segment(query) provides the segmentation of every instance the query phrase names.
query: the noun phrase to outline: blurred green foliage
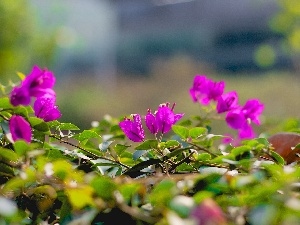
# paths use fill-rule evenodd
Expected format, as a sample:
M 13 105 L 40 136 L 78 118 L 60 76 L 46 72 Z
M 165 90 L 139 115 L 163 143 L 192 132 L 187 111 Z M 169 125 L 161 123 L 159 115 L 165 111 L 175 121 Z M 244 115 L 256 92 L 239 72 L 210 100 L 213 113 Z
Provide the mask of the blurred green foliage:
M 0 39 L 0 74 L 1 80 L 7 80 L 10 78 L 15 77 L 15 73 L 20 70 L 23 71 L 28 71 L 31 67 L 33 63 L 41 65 L 41 66 L 50 65 L 54 50 L 55 44 L 54 33 L 49 30 L 45 27 L 39 27 L 36 15 L 33 8 L 28 1 L 24 0 L 15 1 L 5 0 L 0 0 L 0 22 L 1 26 Z
M 283 44 L 285 49 L 291 54 L 300 54 L 300 2 L 297 0 L 278 0 L 278 1 L 280 8 L 279 12 L 274 16 L 270 22 L 270 26 L 273 31 L 283 34 L 285 37 L 284 42 Z

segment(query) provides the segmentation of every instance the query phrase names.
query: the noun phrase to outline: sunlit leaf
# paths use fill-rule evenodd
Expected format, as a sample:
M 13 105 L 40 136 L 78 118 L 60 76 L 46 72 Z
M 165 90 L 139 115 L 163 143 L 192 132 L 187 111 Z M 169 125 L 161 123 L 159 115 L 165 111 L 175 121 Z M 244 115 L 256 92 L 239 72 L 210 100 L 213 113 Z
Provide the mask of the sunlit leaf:
M 4 97 L 0 98 L 0 109 L 8 109 L 13 107 L 10 102 L 10 99 L 7 97 Z
M 16 141 L 13 145 L 14 145 L 14 149 L 16 153 L 20 156 L 23 156 L 29 149 L 30 151 L 30 147 L 28 143 L 22 140 L 20 140 Z
M 27 76 L 21 72 L 17 72 L 18 77 L 21 79 L 22 82 L 25 78 Z
M 102 176 L 103 177 L 98 177 L 92 180 L 90 184 L 93 188 L 95 192 L 97 195 L 105 200 L 109 200 L 113 199 L 113 195 L 116 190 L 117 190 L 117 186 L 110 178 Z
M 208 153 L 200 153 L 202 154 L 198 154 L 196 158 L 197 161 L 207 161 L 211 159 L 211 155 Z
M 160 148 L 162 149 L 166 148 L 170 150 L 171 149 L 175 149 L 181 146 L 181 144 L 176 140 L 169 140 L 165 142 L 161 142 L 159 145 Z
M 277 163 L 281 164 L 279 165 L 284 165 L 285 163 L 285 162 L 284 158 L 277 153 L 278 152 L 273 151 L 269 151 L 269 155 L 275 159 Z
M 89 130 L 85 130 L 79 134 L 75 135 L 74 134 L 74 138 L 78 140 L 79 141 L 83 141 L 87 139 L 96 138 L 100 137 L 99 134 L 98 135 L 95 131 Z
M 120 144 L 116 144 L 114 147 L 114 149 L 117 154 L 117 155 L 121 155 L 128 147 L 131 147 L 129 146 Z
M 184 139 L 188 138 L 189 134 L 189 132 L 188 128 L 184 127 L 185 126 L 173 125 L 172 128 L 173 132 L 183 139 Z
M 185 163 L 183 163 L 176 167 L 176 171 L 178 172 L 183 171 L 195 171 L 195 168 L 193 167 L 189 164 L 184 162 Z
M 85 186 L 81 186 L 73 188 L 69 188 L 65 190 L 71 204 L 75 209 L 81 209 L 86 206 L 93 206 L 94 204 L 93 196 L 92 196 L 94 191 L 93 188 L 87 185 L 83 185 Z
M 135 150 L 143 150 L 154 149 L 158 148 L 158 141 L 156 140 L 147 140 L 145 141 L 141 144 L 135 147 Z
M 130 203 L 132 198 L 137 195 L 140 193 L 138 192 L 145 192 L 144 188 L 141 184 L 137 183 L 127 183 L 129 184 L 124 184 L 119 187 L 118 188 L 125 201 L 128 203 Z
M 193 127 L 195 128 L 191 128 L 189 131 L 189 136 L 192 138 L 197 138 L 207 133 L 207 129 L 203 127 Z
M 32 127 L 37 130 L 41 132 L 47 132 L 49 131 L 49 127 L 48 124 L 41 119 L 36 117 L 29 117 L 29 119 L 28 120 Z
M 60 123 L 59 125 L 59 129 L 62 130 L 80 130 L 77 126 L 71 123 Z
M 252 149 L 248 146 L 241 146 L 234 148 L 231 150 L 231 154 L 235 157 L 237 157 L 237 156 L 245 154 L 245 153 L 250 151 Z
M 176 186 L 176 182 L 166 179 L 155 185 L 154 189 L 152 191 L 149 195 L 149 199 L 151 204 L 156 207 L 160 207 L 167 206 L 170 202 L 171 200 L 177 192 Z
M 187 151 L 187 149 L 183 148 L 178 148 L 180 149 L 176 149 L 164 156 L 166 158 L 171 158 L 176 156 L 180 154 L 185 151 Z
M 9 149 L 3 148 L 0 147 L 0 160 L 8 163 L 14 163 L 18 162 L 19 158 L 19 156 L 13 151 Z

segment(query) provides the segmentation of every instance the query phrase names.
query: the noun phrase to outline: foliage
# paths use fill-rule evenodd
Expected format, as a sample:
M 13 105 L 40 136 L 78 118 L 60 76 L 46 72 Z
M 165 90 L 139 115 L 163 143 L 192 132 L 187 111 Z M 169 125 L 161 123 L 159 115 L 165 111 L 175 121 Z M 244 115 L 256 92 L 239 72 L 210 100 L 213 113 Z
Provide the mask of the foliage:
M 29 2 L 25 0 L 16 1 L 2 0 L 0 3 L 0 13 L 1 15 L 0 20 L 2 32 L 0 34 L 0 76 L 6 79 L 15 77 L 9 76 L 20 69 L 28 70 L 34 61 L 44 65 L 49 64 L 53 55 L 53 53 L 55 42 L 53 32 L 52 34 L 48 28 L 41 28 L 38 23 L 33 8 L 31 8 Z
M 129 130 L 141 135 L 142 122 L 137 116 L 133 123 L 130 119 L 106 117 L 99 121 L 94 121 L 89 129 L 82 130 L 74 124 L 58 121 L 60 115 L 55 103 L 55 96 L 52 89 L 54 84 L 52 72 L 35 67 L 30 74 L 22 78 L 22 82 L 17 85 L 2 87 L 2 95 L 0 99 L 0 124 L 1 128 L 0 141 L 0 220 L 2 224 L 119 224 L 154 224 L 160 225 L 169 224 L 297 224 L 300 218 L 300 205 L 298 182 L 300 174 L 296 155 L 294 162 L 287 164 L 284 157 L 277 152 L 267 137 L 240 138 L 237 142 L 221 143 L 225 135 L 213 135 L 211 124 L 216 106 L 213 101 L 216 96 L 209 98 L 212 104 L 204 106 L 205 116 L 195 116 L 185 119 L 182 114 L 175 114 L 168 104 L 162 105 L 152 114 L 149 109 L 146 124 L 150 132 L 132 141 L 127 139 Z M 258 112 L 252 109 L 253 115 L 246 110 L 250 106 L 246 104 L 242 107 L 236 106 L 232 109 L 242 114 L 242 124 Z M 212 96 L 194 86 L 192 90 L 195 97 Z M 286 131 L 300 132 L 299 121 L 295 121 L 290 128 L 286 127 Z M 208 87 L 216 87 L 219 91 L 219 86 L 206 79 Z M 48 103 L 39 101 L 46 96 L 50 99 Z M 299 144 L 292 149 L 296 154 L 299 150 Z M 170 133 L 166 135 L 166 126 L 171 126 Z M 39 102 L 38 106 L 31 104 L 32 100 Z M 52 113 L 54 108 L 56 117 L 51 117 Z M 240 126 L 237 131 L 243 130 L 244 126 Z M 26 136 L 31 131 L 31 137 Z M 152 128 L 157 125 L 157 130 Z
M 284 36 L 282 45 L 285 51 L 285 53 L 291 55 L 297 69 L 299 69 L 298 61 L 299 57 L 300 49 L 300 25 L 299 21 L 300 17 L 300 3 L 296 0 L 278 0 L 279 9 L 277 14 L 271 19 L 270 24 L 271 29 L 276 32 Z

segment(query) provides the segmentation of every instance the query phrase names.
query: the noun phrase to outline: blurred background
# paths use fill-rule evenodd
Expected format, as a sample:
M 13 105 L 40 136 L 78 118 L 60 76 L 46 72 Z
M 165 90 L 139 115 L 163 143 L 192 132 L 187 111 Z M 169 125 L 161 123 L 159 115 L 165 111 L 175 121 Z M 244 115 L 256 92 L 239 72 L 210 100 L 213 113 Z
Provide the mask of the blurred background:
M 185 112 L 186 116 L 201 114 L 201 106 L 192 102 L 189 93 L 195 74 L 205 74 L 214 80 L 226 80 L 226 91 L 235 90 L 240 94 L 240 105 L 250 98 L 259 98 L 265 105 L 264 118 L 266 126 L 271 121 L 275 124 L 284 119 L 300 118 L 300 1 L 294 0 L 138 0 L 20 0 L 16 1 L 0 0 L 0 76 L 2 85 L 17 80 L 16 71 L 28 74 L 34 64 L 47 68 L 55 73 L 57 80 L 55 88 L 57 93 L 57 102 L 63 114 L 61 121 L 74 123 L 82 128 L 89 128 L 92 121 L 100 120 L 107 114 L 118 117 L 134 113 L 145 114 L 148 107 L 155 111 L 159 104 L 165 102 L 176 103 L 175 112 Z

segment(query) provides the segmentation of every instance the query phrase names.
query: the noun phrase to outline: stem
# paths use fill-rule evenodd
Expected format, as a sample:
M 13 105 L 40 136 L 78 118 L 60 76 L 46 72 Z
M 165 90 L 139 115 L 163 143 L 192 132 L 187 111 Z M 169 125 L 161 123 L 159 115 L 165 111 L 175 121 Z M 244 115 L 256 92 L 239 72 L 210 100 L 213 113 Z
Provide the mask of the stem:
M 209 150 L 203 147 L 201 147 L 195 144 L 191 143 L 188 143 L 194 147 L 196 147 L 197 150 L 201 150 L 206 152 L 207 153 L 211 154 L 212 156 L 217 157 L 218 155 L 209 151 Z
M 126 165 L 118 161 L 114 160 L 101 156 L 99 156 L 79 146 L 64 140 L 60 137 L 55 136 L 57 135 L 51 134 L 48 136 L 56 139 L 63 143 L 64 143 L 79 149 L 93 156 L 95 160 L 96 159 L 102 159 L 112 162 L 117 163 L 122 166 L 128 169 L 129 167 Z
M 187 157 L 183 159 L 179 162 L 175 164 L 174 163 L 168 171 L 168 173 L 170 173 L 174 170 L 175 170 L 177 166 L 181 165 L 182 163 L 186 162 L 188 162 L 186 163 L 191 162 L 190 156 L 193 156 L 191 155 L 195 153 L 191 152 Z

